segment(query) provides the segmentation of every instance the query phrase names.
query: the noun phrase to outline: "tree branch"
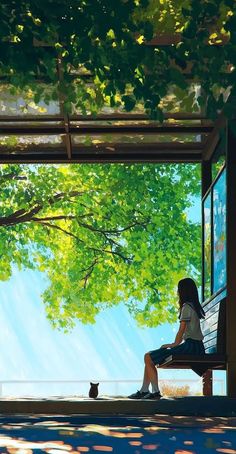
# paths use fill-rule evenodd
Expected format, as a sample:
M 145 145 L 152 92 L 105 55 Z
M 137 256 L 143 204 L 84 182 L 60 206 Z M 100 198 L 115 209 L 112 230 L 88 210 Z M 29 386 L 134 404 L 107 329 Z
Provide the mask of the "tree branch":
M 46 222 L 36 221 L 34 222 L 38 222 L 39 225 L 42 225 L 47 227 L 56 229 L 71 237 L 72 237 L 78 241 L 82 243 L 84 243 L 85 242 L 72 233 L 68 231 L 57 225 L 48 223 Z
M 34 215 L 38 213 L 43 207 L 42 205 L 38 205 L 27 212 L 24 210 L 19 210 L 10 215 L 9 216 L 0 218 L 0 226 L 8 226 L 26 222 L 30 221 Z
M 33 216 L 31 220 L 34 221 L 40 221 L 57 220 L 73 220 L 79 218 L 85 218 L 91 216 L 93 216 L 93 213 L 87 213 L 89 214 L 79 215 L 66 215 L 50 216 L 41 218 Z
M 8 173 L 10 174 L 4 174 L 0 175 L 0 185 L 4 183 L 5 181 L 12 180 L 26 181 L 27 179 L 27 177 L 26 176 L 22 176 L 12 173 Z
M 92 264 L 87 268 L 83 270 L 81 270 L 82 272 L 87 271 L 89 272 L 80 280 L 84 280 L 84 289 L 86 288 L 87 282 L 93 271 L 95 266 L 98 262 L 98 261 L 97 257 Z
M 87 248 L 90 250 L 96 251 L 94 252 L 107 253 L 112 255 L 116 255 L 120 257 L 126 263 L 131 263 L 133 259 L 133 257 L 127 257 L 120 253 L 121 252 L 109 250 L 104 249 L 100 249 L 91 247 Z
M 132 224 L 121 229 L 110 229 L 112 230 L 100 229 L 96 228 L 91 225 L 79 222 L 78 223 L 79 225 L 92 231 L 97 232 L 104 234 L 111 234 L 118 235 L 123 232 L 129 230 L 134 227 L 138 225 L 144 225 L 144 223 L 136 222 Z
M 45 204 L 46 205 L 42 205 L 40 202 L 35 202 L 36 204 L 34 207 L 27 211 L 27 210 L 22 209 L 15 212 L 8 216 L 4 217 L 0 217 L 0 226 L 8 226 L 30 221 L 35 214 L 36 214 L 44 208 L 48 204 L 51 206 L 59 200 L 65 197 L 65 196 L 74 197 L 82 195 L 86 193 L 91 191 L 70 191 L 72 192 L 64 193 L 65 192 L 56 194 L 48 199 Z

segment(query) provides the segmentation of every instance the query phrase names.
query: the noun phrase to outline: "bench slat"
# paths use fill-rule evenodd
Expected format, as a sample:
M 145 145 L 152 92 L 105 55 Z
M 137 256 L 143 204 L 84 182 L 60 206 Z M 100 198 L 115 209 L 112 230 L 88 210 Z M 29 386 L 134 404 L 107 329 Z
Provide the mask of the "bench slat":
M 207 342 L 212 339 L 217 338 L 217 329 L 215 329 L 209 333 L 208 334 L 204 336 L 204 340 L 203 341 L 205 346 L 206 342 Z
M 212 331 L 212 326 L 216 324 L 218 324 L 218 319 L 219 313 L 217 312 L 207 318 L 202 322 L 202 326 L 204 334 L 206 334 L 208 330 Z
M 206 328 L 202 326 L 202 331 L 204 335 L 204 339 L 206 335 L 211 333 L 216 330 L 217 330 L 218 326 L 218 321 L 217 323 L 213 324 L 215 325 L 209 326 Z
M 216 347 L 217 349 L 217 337 L 213 337 L 215 338 L 208 340 L 210 341 L 204 342 L 204 344 L 205 350 L 209 348 L 210 347 Z
M 211 310 L 214 306 L 218 305 L 219 308 L 219 306 L 221 302 L 222 301 L 218 301 L 213 299 L 214 300 L 212 300 L 207 304 L 204 306 L 204 310 L 206 314 L 209 310 Z
M 218 368 L 225 368 L 226 360 L 226 355 L 210 354 L 204 355 L 171 355 L 158 367 L 163 368 L 185 368 L 187 369 L 192 367 L 190 366 L 197 363 L 200 365 L 205 365 L 211 369 Z
M 206 349 L 205 348 L 205 353 L 208 354 L 217 354 L 217 345 L 212 345 L 214 346 L 211 346 Z
M 221 292 L 209 301 L 209 299 L 203 302 L 202 305 L 202 306 L 204 309 L 208 307 L 207 306 L 216 304 L 217 303 L 223 301 L 226 297 L 227 293 L 226 288 L 221 291 L 223 292 Z
M 220 303 L 219 301 L 218 303 L 217 303 L 209 308 L 208 310 L 205 310 L 205 319 L 204 319 L 205 321 L 209 319 L 208 318 L 217 313 L 217 314 L 219 313 Z

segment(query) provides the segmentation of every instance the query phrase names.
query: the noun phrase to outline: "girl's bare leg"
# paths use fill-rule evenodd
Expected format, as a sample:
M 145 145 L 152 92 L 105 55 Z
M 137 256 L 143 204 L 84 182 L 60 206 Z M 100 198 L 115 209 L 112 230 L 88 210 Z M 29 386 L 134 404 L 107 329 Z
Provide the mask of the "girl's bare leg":
M 144 374 L 142 388 L 141 386 L 140 392 L 148 392 L 149 390 L 149 386 L 151 382 L 150 381 L 147 368 L 145 364 L 144 370 Z
M 150 353 L 146 353 L 144 357 L 145 364 L 146 378 L 147 376 L 150 384 L 151 381 L 152 387 L 152 392 L 157 392 L 159 391 L 158 380 L 158 376 L 157 369 L 153 363 L 149 354 Z M 144 376 L 145 378 L 145 373 Z

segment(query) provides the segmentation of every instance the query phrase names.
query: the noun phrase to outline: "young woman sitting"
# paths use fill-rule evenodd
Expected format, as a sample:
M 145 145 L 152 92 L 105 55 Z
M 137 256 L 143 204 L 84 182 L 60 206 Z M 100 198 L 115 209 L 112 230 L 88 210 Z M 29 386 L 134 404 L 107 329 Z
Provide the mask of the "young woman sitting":
M 169 344 L 162 345 L 159 349 L 153 350 L 145 354 L 144 359 L 145 365 L 143 383 L 141 389 L 127 397 L 134 399 L 158 399 L 162 397 L 159 390 L 157 368 L 168 356 L 176 354 L 197 355 L 204 355 L 205 351 L 203 341 L 203 336 L 200 325 L 200 319 L 204 318 L 205 313 L 199 301 L 198 291 L 195 282 L 190 278 L 186 278 L 179 281 L 178 286 L 179 308 L 179 315 L 180 325 L 174 342 Z M 152 392 L 149 391 L 150 383 L 152 386 Z

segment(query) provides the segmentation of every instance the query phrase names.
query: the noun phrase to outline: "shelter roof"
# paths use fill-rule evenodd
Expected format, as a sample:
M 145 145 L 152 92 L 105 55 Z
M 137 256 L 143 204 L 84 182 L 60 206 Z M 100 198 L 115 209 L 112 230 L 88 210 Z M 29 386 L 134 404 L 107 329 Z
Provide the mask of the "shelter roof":
M 165 111 L 163 124 L 149 119 L 141 107 L 131 113 L 116 110 L 106 107 L 95 116 L 89 114 L 83 115 L 79 112 L 74 112 L 71 116 L 64 112 L 62 103 L 51 100 L 47 106 L 44 102 L 39 102 L 37 106 L 33 100 L 11 94 L 7 87 L 2 86 L 0 89 L 2 94 L 0 104 L 0 163 L 21 163 L 104 162 L 201 162 L 214 132 L 214 124 L 199 111 L 194 113 L 181 112 L 177 104 L 176 111 Z

